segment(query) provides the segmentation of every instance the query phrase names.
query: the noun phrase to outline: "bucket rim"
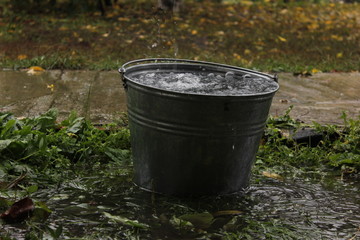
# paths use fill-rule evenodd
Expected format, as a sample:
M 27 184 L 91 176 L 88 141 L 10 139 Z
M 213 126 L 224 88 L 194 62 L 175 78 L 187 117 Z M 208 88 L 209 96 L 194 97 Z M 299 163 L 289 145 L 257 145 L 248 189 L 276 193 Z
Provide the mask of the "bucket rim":
M 215 97 L 252 97 L 269 95 L 274 94 L 279 90 L 280 86 L 278 82 L 278 78 L 277 74 L 273 75 L 245 68 L 224 64 L 219 63 L 202 61 L 194 60 L 183 59 L 161 58 L 147 58 L 145 59 L 140 59 L 129 61 L 122 65 L 122 67 L 118 69 L 122 79 L 124 88 L 127 89 L 127 81 L 129 81 L 133 84 L 150 89 L 154 89 L 158 91 L 168 93 L 182 95 L 194 96 Z M 178 64 L 191 65 L 195 64 L 199 66 L 210 67 L 218 67 L 226 69 L 239 71 L 251 74 L 263 78 L 271 79 L 276 82 L 277 86 L 275 90 L 265 92 L 246 94 L 236 94 L 232 95 L 226 94 L 206 94 L 200 93 L 184 92 L 174 91 L 144 84 L 138 82 L 125 75 L 127 71 L 140 66 L 146 66 L 156 64 L 170 64 L 168 63 Z

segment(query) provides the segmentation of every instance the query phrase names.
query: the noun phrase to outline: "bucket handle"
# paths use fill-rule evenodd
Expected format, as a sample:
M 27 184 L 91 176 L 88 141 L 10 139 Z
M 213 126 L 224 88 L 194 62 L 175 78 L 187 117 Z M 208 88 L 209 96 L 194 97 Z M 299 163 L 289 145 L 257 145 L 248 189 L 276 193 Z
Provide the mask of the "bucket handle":
M 150 58 L 146 59 L 139 59 L 130 61 L 122 65 L 122 67 L 118 70 L 121 76 L 123 83 L 124 88 L 127 89 L 127 86 L 125 77 L 126 67 L 130 66 L 130 65 L 148 62 L 155 62 L 153 63 L 162 62 L 172 62 L 187 63 L 191 63 L 200 64 L 218 67 L 222 67 L 230 69 L 244 71 L 246 72 L 264 76 L 272 79 L 276 82 L 278 82 L 278 78 L 277 74 L 273 75 L 271 75 L 256 71 L 239 67 L 229 65 L 210 62 L 183 59 L 163 58 Z

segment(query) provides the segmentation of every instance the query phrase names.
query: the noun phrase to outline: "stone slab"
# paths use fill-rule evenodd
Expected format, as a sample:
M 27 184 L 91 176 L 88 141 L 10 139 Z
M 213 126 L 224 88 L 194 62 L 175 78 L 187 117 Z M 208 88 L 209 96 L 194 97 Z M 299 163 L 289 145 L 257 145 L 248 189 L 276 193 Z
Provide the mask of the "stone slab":
M 51 108 L 57 108 L 59 112 L 59 121 L 65 118 L 74 110 L 81 116 L 88 118 L 93 122 L 102 124 L 114 121 L 126 110 L 126 97 L 118 71 L 56 71 L 47 71 L 39 75 L 30 75 L 22 71 L 0 71 L 0 111 L 12 112 L 17 116 L 33 117 L 40 114 Z M 360 73 L 319 73 L 309 77 L 296 77 L 289 73 L 279 73 L 280 90 L 275 95 L 269 114 L 276 116 L 283 115 L 288 108 L 293 105 L 291 116 L 308 123 L 314 121 L 324 124 L 342 124 L 341 114 L 344 110 L 350 118 L 357 118 L 360 114 Z M 48 86 L 54 84 L 53 92 Z

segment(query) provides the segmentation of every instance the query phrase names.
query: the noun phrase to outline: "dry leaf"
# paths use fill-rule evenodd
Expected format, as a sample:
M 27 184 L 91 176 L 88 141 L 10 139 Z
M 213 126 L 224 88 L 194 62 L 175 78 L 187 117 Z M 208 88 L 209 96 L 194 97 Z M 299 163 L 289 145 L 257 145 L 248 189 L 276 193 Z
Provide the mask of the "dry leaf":
M 1 217 L 5 222 L 10 223 L 17 223 L 22 221 L 29 217 L 32 213 L 35 207 L 34 203 L 31 199 L 27 197 L 14 203 L 9 209 L 0 215 L 0 219 Z
M 29 68 L 27 72 L 29 75 L 38 75 L 44 72 L 45 70 L 42 68 L 38 66 L 33 66 Z
M 321 72 L 321 70 L 314 68 L 311 70 L 312 75 L 313 74 Z
M 280 36 L 278 36 L 278 39 L 283 42 L 287 42 L 287 39 Z
M 22 60 L 27 59 L 27 55 L 23 54 L 19 55 L 18 55 L 17 59 L 18 57 L 18 60 Z
M 51 92 L 54 92 L 54 88 L 55 88 L 54 84 L 47 84 L 47 88 L 51 90 Z
M 283 179 L 283 177 L 278 174 L 265 171 L 264 172 L 263 170 L 262 175 L 269 178 L 276 179 L 282 181 Z
M 337 59 L 338 58 L 342 58 L 343 57 L 343 53 L 341 52 L 340 52 L 336 54 Z

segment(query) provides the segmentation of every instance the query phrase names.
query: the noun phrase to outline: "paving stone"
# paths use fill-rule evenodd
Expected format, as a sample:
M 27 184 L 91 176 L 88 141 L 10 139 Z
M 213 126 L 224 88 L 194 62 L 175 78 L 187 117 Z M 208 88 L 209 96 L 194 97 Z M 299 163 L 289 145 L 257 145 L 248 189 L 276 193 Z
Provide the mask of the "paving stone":
M 116 120 L 126 109 L 126 97 L 118 71 L 61 71 L 55 70 L 32 76 L 22 71 L 0 71 L 0 111 L 7 111 L 19 116 L 29 117 L 38 115 L 52 108 L 57 108 L 59 112 L 59 120 L 65 119 L 74 109 L 80 116 L 86 117 L 95 123 L 106 123 Z M 282 115 L 293 104 L 293 109 L 290 114 L 294 118 L 310 123 L 314 121 L 324 124 L 343 124 L 341 117 L 343 110 L 352 118 L 357 118 L 360 114 L 360 73 L 319 73 L 309 77 L 296 77 L 289 73 L 279 73 L 280 90 L 276 93 L 269 113 L 275 116 Z M 48 86 L 54 84 L 53 92 Z
M 91 91 L 89 103 L 89 112 L 91 121 L 102 124 L 111 121 L 115 121 L 126 109 L 126 97 L 125 93 L 119 73 L 115 72 L 100 72 L 97 76 L 92 86 Z

